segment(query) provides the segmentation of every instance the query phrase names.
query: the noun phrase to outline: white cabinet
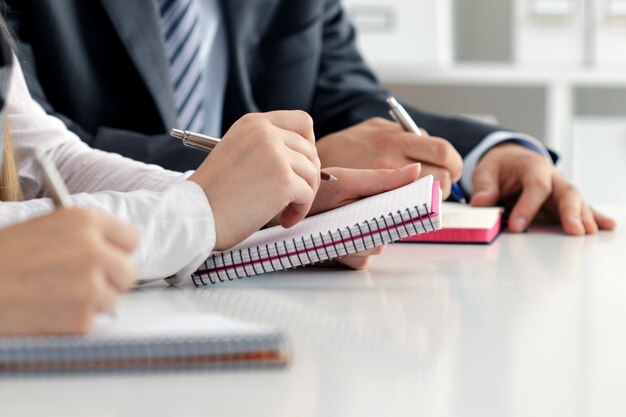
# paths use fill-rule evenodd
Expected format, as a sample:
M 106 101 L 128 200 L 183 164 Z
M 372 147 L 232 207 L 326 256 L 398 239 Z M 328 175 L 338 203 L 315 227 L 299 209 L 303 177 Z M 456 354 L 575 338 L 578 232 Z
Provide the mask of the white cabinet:
M 596 30 L 594 34 L 594 62 L 596 67 L 604 68 L 619 67 L 626 69 L 626 0 L 595 0 L 593 12 L 593 16 Z
M 583 0 L 515 0 L 514 11 L 514 59 L 517 64 L 527 66 L 547 67 L 582 66 L 586 59 L 586 25 Z
M 452 59 L 452 33 L 450 0 L 343 0 L 346 9 L 357 29 L 359 46 L 368 61 L 375 65 L 382 63 L 387 65 L 404 64 L 419 66 L 433 66 L 450 64 Z
M 626 160 L 626 119 L 614 118 L 582 117 L 574 120 L 572 131 L 572 179 L 587 199 L 595 204 L 617 204 L 626 202 Z

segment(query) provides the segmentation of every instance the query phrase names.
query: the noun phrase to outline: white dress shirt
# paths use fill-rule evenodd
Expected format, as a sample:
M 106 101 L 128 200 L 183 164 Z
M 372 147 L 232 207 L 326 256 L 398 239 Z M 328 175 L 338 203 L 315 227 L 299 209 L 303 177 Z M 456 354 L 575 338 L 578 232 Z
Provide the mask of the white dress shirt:
M 45 197 L 42 177 L 32 155 L 32 148 L 44 149 L 57 166 L 71 193 L 72 205 L 91 208 L 108 213 L 134 226 L 140 234 L 141 243 L 134 255 L 141 279 L 156 279 L 176 275 L 180 278 L 189 276 L 210 254 L 215 244 L 215 228 L 212 210 L 204 192 L 196 183 L 186 180 L 184 174 L 176 173 L 88 147 L 57 118 L 47 115 L 41 106 L 31 98 L 16 58 L 5 110 L 5 116 L 19 165 L 19 174 L 26 202 L 0 202 L 0 228 L 48 213 L 52 210 L 52 201 Z

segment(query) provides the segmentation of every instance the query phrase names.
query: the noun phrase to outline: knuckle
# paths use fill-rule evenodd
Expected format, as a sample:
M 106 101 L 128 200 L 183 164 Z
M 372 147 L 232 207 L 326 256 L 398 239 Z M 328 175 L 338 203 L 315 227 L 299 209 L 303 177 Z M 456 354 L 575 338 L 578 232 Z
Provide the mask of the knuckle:
M 274 175 L 278 182 L 286 185 L 290 185 L 292 181 L 292 176 L 293 172 L 289 164 L 282 160 L 280 163 L 273 165 L 275 166 Z
M 261 119 L 261 115 L 258 113 L 247 113 L 240 118 L 237 123 L 252 124 L 259 122 Z
M 437 139 L 434 143 L 434 150 L 435 154 L 439 161 L 448 161 L 454 158 L 454 153 L 456 152 L 450 143 L 442 139 Z
M 100 238 L 94 233 L 84 232 L 81 237 L 78 248 L 79 254 L 81 259 L 88 265 L 93 265 L 98 263 L 101 261 L 104 254 L 104 245 Z
M 544 194 L 550 194 L 552 190 L 552 186 L 549 180 L 543 177 L 537 177 L 531 180 L 529 185 L 534 189 Z
M 395 159 L 389 156 L 382 156 L 377 158 L 373 161 L 372 166 L 375 169 L 392 169 L 397 167 L 397 163 L 396 163 Z
M 300 119 L 301 119 L 302 123 L 306 125 L 307 127 L 312 129 L 314 124 L 313 118 L 310 115 L 310 114 L 302 110 L 294 110 L 295 115 Z
M 390 123 L 390 121 L 384 118 L 380 117 L 375 117 L 368 120 L 367 123 L 375 127 L 381 127 L 385 126 Z
M 67 210 L 68 219 L 74 224 L 81 227 L 94 226 L 97 222 L 98 216 L 96 212 L 90 210 L 79 208 L 71 208 Z
M 569 183 L 567 183 L 561 187 L 561 193 L 567 195 L 575 196 L 579 196 L 580 195 L 578 190 L 573 184 Z

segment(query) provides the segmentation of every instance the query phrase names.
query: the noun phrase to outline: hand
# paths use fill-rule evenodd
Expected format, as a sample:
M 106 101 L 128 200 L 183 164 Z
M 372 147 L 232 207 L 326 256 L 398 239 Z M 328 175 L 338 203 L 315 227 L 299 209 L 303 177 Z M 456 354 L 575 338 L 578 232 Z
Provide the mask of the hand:
M 416 180 L 420 173 L 420 164 L 413 164 L 400 169 L 372 170 L 358 170 L 342 168 L 328 168 L 324 171 L 338 178 L 338 181 L 325 181 L 321 185 L 311 209 L 311 215 L 349 204 L 365 197 L 398 188 Z M 383 253 L 384 245 L 367 251 L 335 259 L 339 262 L 353 269 L 363 269 L 367 267 L 371 256 Z
M 583 200 L 575 187 L 567 181 L 551 162 L 544 157 L 516 144 L 506 143 L 495 147 L 484 156 L 476 167 L 472 178 L 474 191 L 471 201 L 472 206 L 491 206 L 502 202 L 506 205 L 513 206 L 508 223 L 509 230 L 513 232 L 522 232 L 526 230 L 533 219 L 540 213 L 560 222 L 565 233 L 572 235 L 594 234 L 599 230 L 612 230 L 615 226 L 614 220 L 594 210 Z
M 235 123 L 205 161 L 189 179 L 198 183 L 204 190 L 212 207 L 215 220 L 217 238 L 215 249 L 222 250 L 232 247 L 263 226 L 279 212 L 280 222 L 287 229 L 304 218 L 309 211 L 320 182 L 320 162 L 316 152 L 312 118 L 305 113 L 298 111 L 281 111 L 262 114 L 248 114 Z
M 399 124 L 380 118 L 373 118 L 352 127 L 321 138 L 317 143 L 317 149 L 323 167 L 342 166 L 342 167 L 375 169 L 386 168 L 399 168 L 417 162 L 422 162 L 421 176 L 432 175 L 441 183 L 444 198 L 449 197 L 451 184 L 461 178 L 463 161 L 461 157 L 451 144 L 444 139 L 430 136 L 422 129 L 423 136 L 418 136 L 413 133 L 403 131 Z
M 90 328 L 95 313 L 112 311 L 120 294 L 131 288 L 136 280 L 136 269 L 130 255 L 139 242 L 135 230 L 108 216 L 80 209 L 67 209 L 24 223 L 0 230 L 0 335 L 22 335 L 86 333 Z

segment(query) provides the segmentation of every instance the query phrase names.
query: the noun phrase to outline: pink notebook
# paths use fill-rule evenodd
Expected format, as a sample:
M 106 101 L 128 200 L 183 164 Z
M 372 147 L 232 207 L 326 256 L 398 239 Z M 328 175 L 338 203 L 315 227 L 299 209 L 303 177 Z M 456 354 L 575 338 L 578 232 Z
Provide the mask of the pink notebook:
M 426 234 L 407 238 L 402 241 L 407 242 L 430 242 L 453 243 L 491 243 L 498 235 L 501 229 L 503 209 L 499 207 L 493 207 L 481 208 L 447 202 L 443 204 L 442 229 Z
M 213 253 L 192 276 L 194 283 L 200 285 L 234 280 L 240 278 L 312 264 L 363 251 L 412 236 L 431 232 L 441 228 L 441 194 L 439 184 L 432 176 L 427 176 L 403 187 L 366 198 L 336 209 L 307 218 L 292 228 L 286 229 L 279 226 L 259 231 L 237 246 L 227 251 Z

